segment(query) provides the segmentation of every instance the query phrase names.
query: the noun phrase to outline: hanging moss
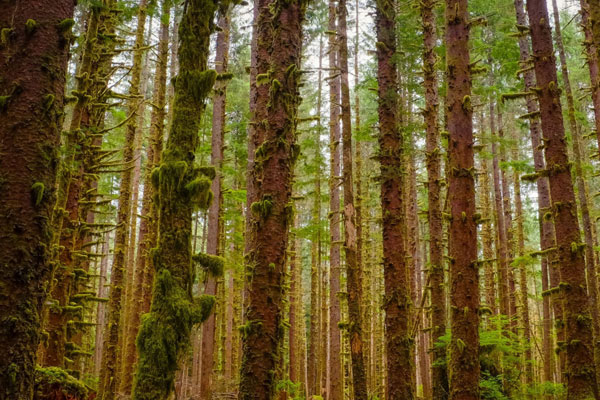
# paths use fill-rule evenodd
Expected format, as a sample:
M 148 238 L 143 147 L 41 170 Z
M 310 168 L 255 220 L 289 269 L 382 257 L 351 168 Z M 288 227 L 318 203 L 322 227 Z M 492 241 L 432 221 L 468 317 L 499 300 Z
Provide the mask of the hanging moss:
M 173 389 L 175 374 L 177 370 L 177 362 L 182 352 L 188 345 L 188 339 L 193 325 L 202 322 L 208 318 L 215 304 L 214 296 L 202 296 L 191 301 L 187 292 L 179 286 L 168 270 L 162 269 L 156 274 L 151 312 L 143 316 L 140 331 L 137 338 L 137 345 L 140 357 L 138 364 L 138 370 L 135 380 L 134 399 L 166 399 Z
M 34 205 L 39 206 L 43 200 L 45 188 L 44 184 L 41 182 L 37 182 L 33 184 L 31 188 L 32 196 L 34 200 Z
M 264 218 L 268 217 L 270 215 L 273 205 L 273 204 L 272 200 L 270 196 L 264 196 L 263 200 L 255 202 L 251 204 L 251 208 L 252 212 Z
M 193 256 L 193 261 L 194 261 L 207 271 L 208 271 L 211 276 L 215 277 L 219 277 L 223 275 L 224 267 L 224 258 L 219 256 L 211 255 L 203 253 L 199 253 Z
M 14 28 L 2 28 L 0 31 L 0 43 L 4 46 L 8 46 L 13 32 L 14 32 Z
M 73 400 L 80 400 L 87 399 L 89 391 L 85 384 L 68 373 L 63 369 L 56 367 L 47 367 L 43 368 L 38 366 L 35 372 L 35 392 L 34 399 L 39 400 L 46 399 L 59 398 L 54 396 L 58 393 L 62 393 L 64 397 Z
M 75 20 L 71 18 L 67 18 L 58 23 L 57 27 L 59 31 L 59 32 L 64 33 L 71 30 L 75 23 Z

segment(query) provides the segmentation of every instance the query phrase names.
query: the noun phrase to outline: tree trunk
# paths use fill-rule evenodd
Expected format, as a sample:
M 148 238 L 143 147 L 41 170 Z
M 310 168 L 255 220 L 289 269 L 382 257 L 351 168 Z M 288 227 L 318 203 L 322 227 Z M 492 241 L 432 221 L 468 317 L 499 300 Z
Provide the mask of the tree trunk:
M 567 151 L 554 52 L 546 2 L 541 0 L 528 0 L 527 5 L 533 49 L 533 55 L 537 84 L 536 91 L 540 104 L 542 130 L 544 138 L 546 166 L 544 173 L 549 178 L 552 206 L 552 214 L 555 224 L 557 248 L 561 280 L 558 288 L 564 297 L 566 336 L 567 366 L 566 372 L 568 397 L 572 399 L 598 398 L 597 393 L 593 348 L 592 324 L 589 301 L 587 297 L 586 288 L 584 250 L 580 243 L 580 231 L 577 219 L 577 210 Z
M 357 235 L 353 180 L 352 139 L 352 134 L 348 58 L 347 17 L 346 0 L 338 0 L 338 45 L 339 63 L 341 78 L 341 109 L 342 131 L 342 155 L 343 171 L 342 178 L 343 182 L 344 248 L 347 276 L 348 308 L 348 331 L 350 343 L 350 349 L 354 398 L 358 400 L 367 400 L 366 377 L 362 345 L 362 320 L 361 316 L 362 284 L 361 267 L 357 262 Z
M 0 4 L 0 24 L 3 28 L 0 46 L 0 64 L 3 70 L 0 85 L 0 153 L 0 168 L 2 175 L 0 197 L 0 220 L 4 228 L 0 233 L 0 269 L 4 281 L 0 288 L 0 349 L 3 355 L 0 359 L 0 382 L 2 397 L 19 400 L 31 399 L 33 394 L 36 351 L 40 342 L 42 308 L 46 298 L 46 285 L 52 274 L 51 260 L 52 230 L 50 223 L 55 197 L 55 186 L 59 161 L 60 128 L 63 114 L 65 80 L 73 20 L 74 2 L 61 0 L 51 6 L 35 1 L 9 1 Z
M 216 72 L 226 79 L 219 79 L 215 87 L 215 94 L 213 98 L 213 109 L 211 155 L 211 165 L 218 171 L 212 183 L 211 190 L 214 197 L 208 212 L 207 254 L 220 255 L 219 231 L 222 224 L 221 219 L 221 166 L 223 159 L 225 124 L 225 108 L 226 104 L 227 76 L 229 44 L 230 22 L 230 10 L 222 7 L 218 25 L 222 29 L 217 33 L 215 66 Z M 215 333 L 215 314 L 211 314 L 202 327 L 202 367 L 200 379 L 200 393 L 201 399 L 211 399 L 211 379 L 213 372 Z M 213 296 L 217 294 L 217 277 L 209 273 L 205 286 L 204 293 Z
M 302 40 L 302 23 L 307 2 L 303 0 L 284 2 L 277 0 L 260 0 L 257 4 L 258 14 L 255 20 L 256 38 L 256 81 L 250 84 L 256 86 L 253 92 L 253 126 L 251 139 L 255 152 L 249 175 L 253 193 L 249 213 L 248 235 L 246 239 L 246 278 L 245 323 L 242 327 L 243 333 L 243 357 L 241 370 L 239 400 L 261 399 L 270 400 L 275 394 L 275 381 L 280 362 L 280 345 L 284 335 L 282 310 L 283 300 L 283 277 L 290 221 L 293 213 L 290 204 L 294 163 L 299 150 L 295 142 L 297 109 L 300 101 L 298 86 Z
M 215 71 L 207 70 L 210 37 L 213 27 L 212 21 L 217 5 L 209 0 L 191 0 L 186 5 L 180 28 L 179 56 L 180 72 L 175 81 L 175 96 L 173 104 L 173 119 L 163 161 L 152 173 L 152 181 L 157 192 L 158 220 L 158 245 L 151 255 L 156 272 L 151 310 L 144 319 L 137 340 L 139 358 L 132 399 L 165 399 L 171 394 L 179 361 L 183 352 L 189 345 L 190 332 L 194 324 L 204 321 L 212 310 L 215 301 L 213 296 L 192 297 L 193 274 L 191 245 L 192 231 L 192 216 L 194 209 L 207 209 L 211 199 L 209 188 L 215 173 L 213 168 L 195 166 L 194 154 L 199 143 L 198 130 L 205 102 L 217 75 Z M 206 255 L 198 255 L 195 259 L 205 268 L 215 269 L 223 265 L 216 258 Z
M 450 388 L 450 399 L 456 400 L 479 399 L 479 377 L 480 373 L 479 356 L 479 282 L 477 256 L 477 232 L 475 216 L 475 201 L 471 82 L 469 51 L 469 15 L 467 9 L 468 0 L 446 0 L 445 18 L 446 22 L 446 68 L 447 92 L 446 102 L 449 139 L 449 166 L 448 198 L 450 209 L 449 252 L 450 265 L 449 270 L 451 311 L 450 316 L 452 335 L 449 350 L 448 372 Z
M 341 238 L 340 227 L 340 201 L 339 178 L 341 174 L 340 146 L 340 86 L 336 32 L 337 28 L 335 0 L 329 0 L 329 17 L 328 22 L 329 38 L 328 42 L 329 48 L 328 52 L 329 62 L 329 102 L 330 106 L 329 115 L 330 163 L 329 193 L 330 251 L 329 312 L 329 336 L 327 386 L 328 400 L 341 400 L 343 396 L 343 382 L 341 356 L 341 338 L 339 326 L 341 310 L 339 294 L 340 290 L 340 242 Z
M 566 96 L 568 109 L 568 119 L 572 140 L 575 171 L 575 178 L 577 186 L 577 194 L 581 211 L 581 221 L 583 229 L 585 248 L 584 252 L 587 275 L 587 293 L 589 294 L 593 333 L 593 337 L 597 338 L 600 331 L 600 311 L 598 303 L 598 285 L 596 267 L 596 255 L 594 249 L 594 242 L 592 221 L 590 216 L 589 191 L 582 165 L 583 161 L 581 132 L 576 120 L 576 113 L 572 89 L 570 81 L 565 50 L 562 37 L 559 12 L 556 0 L 552 0 L 555 31 L 555 39 L 559 54 L 563 84 Z M 600 343 L 595 339 L 594 344 L 594 357 L 596 368 L 596 380 L 600 382 Z
M 439 106 L 437 74 L 436 67 L 437 57 L 435 52 L 437 36 L 434 9 L 437 3 L 432 0 L 424 0 L 420 8 L 423 30 L 424 49 L 423 56 L 424 64 L 423 69 L 424 73 L 425 103 L 424 120 L 426 132 L 426 154 L 428 201 L 429 253 L 429 271 L 431 291 L 431 338 L 433 344 L 446 332 L 446 298 L 444 281 L 442 208 L 440 199 L 441 165 L 440 137 L 438 125 L 438 110 Z M 448 394 L 448 384 L 447 371 L 442 362 L 445 358 L 445 349 L 438 347 L 433 347 L 432 389 L 434 399 L 445 400 Z
M 585 38 L 584 44 L 590 77 L 590 82 L 592 91 L 591 95 L 592 99 L 594 116 L 595 128 L 598 142 L 600 147 L 600 78 L 599 80 L 600 69 L 598 63 L 598 46 L 600 43 L 600 23 L 591 23 L 590 10 L 590 5 L 589 0 L 580 0 L 581 8 L 581 25 L 583 29 Z M 596 19 L 600 14 L 600 6 L 596 0 L 592 0 L 595 11 Z
M 381 195 L 383 219 L 383 260 L 385 280 L 385 322 L 386 332 L 385 336 L 387 375 L 387 398 L 401 400 L 414 399 L 412 344 L 409 328 L 411 296 L 406 258 L 405 237 L 405 208 L 402 194 L 403 140 L 399 127 L 399 109 L 398 82 L 394 58 L 396 57 L 395 2 L 388 0 L 379 0 L 376 5 L 377 52 L 378 64 L 377 70 L 379 105 L 378 109 L 379 119 L 379 136 L 381 175 Z
M 548 266 L 550 257 L 543 253 L 542 262 L 543 332 L 542 344 L 544 356 L 543 364 L 544 368 L 544 380 L 553 381 L 554 350 L 552 350 L 550 297 L 548 292 Z M 551 218 L 544 218 L 545 213 L 550 209 L 550 196 L 548 179 L 544 177 L 538 177 L 537 184 L 540 232 L 540 249 L 544 253 L 555 246 L 554 225 Z M 537 103 L 531 95 L 526 98 L 527 111 L 529 115 L 530 132 L 535 168 L 538 173 L 546 168 L 541 146 L 541 128 Z M 530 61 L 529 41 L 526 35 L 521 35 L 519 39 L 520 59 L 520 66 L 523 70 L 525 87 L 528 92 L 535 87 L 535 78 L 534 71 L 528 69 Z M 516 18 L 518 26 L 528 26 L 527 17 L 525 13 L 523 0 L 515 0 Z
M 151 180 L 152 170 L 160 164 L 160 156 L 162 152 L 164 129 L 165 106 L 168 56 L 169 38 L 169 24 L 171 7 L 168 0 L 163 0 L 162 4 L 158 51 L 158 57 L 155 69 L 154 82 L 154 91 L 152 101 L 154 105 L 151 115 L 149 138 L 147 152 L 147 162 L 144 173 L 142 206 L 139 230 L 137 255 L 135 267 L 136 271 L 135 284 L 133 289 L 132 300 L 131 320 L 128 326 L 127 339 L 127 346 L 125 350 L 123 376 L 122 384 L 124 384 L 122 391 L 129 394 L 131 390 L 132 375 L 137 356 L 135 345 L 135 339 L 139 330 L 141 314 L 149 311 L 144 305 L 144 288 L 146 281 L 152 282 L 147 275 L 154 276 L 151 272 L 152 266 L 148 256 L 152 247 L 150 225 L 157 220 L 153 215 L 155 211 L 152 199 L 156 195 Z

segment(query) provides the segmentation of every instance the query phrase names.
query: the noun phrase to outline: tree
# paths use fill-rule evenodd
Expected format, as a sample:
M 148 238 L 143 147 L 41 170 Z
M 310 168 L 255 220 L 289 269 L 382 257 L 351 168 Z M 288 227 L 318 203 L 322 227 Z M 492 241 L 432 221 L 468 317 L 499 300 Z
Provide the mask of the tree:
M 468 0 L 447 0 L 445 14 L 446 31 L 445 35 L 446 49 L 446 79 L 447 83 L 446 106 L 448 132 L 449 170 L 448 192 L 450 209 L 449 246 L 449 255 L 450 325 L 452 334 L 450 343 L 448 368 L 450 399 L 479 399 L 479 279 L 478 272 L 475 203 L 473 137 L 471 91 L 471 69 L 469 55 L 469 28 Z
M 0 63 L 2 70 L 0 81 L 0 186 L 0 220 L 5 228 L 0 231 L 0 269 L 2 276 L 0 287 L 0 346 L 3 355 L 0 362 L 0 397 L 21 400 L 31 399 L 33 395 L 36 351 L 41 337 L 41 315 L 46 296 L 46 287 L 53 270 L 51 260 L 52 230 L 50 224 L 55 197 L 55 186 L 59 161 L 60 130 L 63 114 L 66 71 L 73 20 L 74 3 L 70 1 L 53 2 L 52 5 L 33 1 L 10 1 L 0 4 Z
M 173 118 L 162 162 L 152 173 L 152 182 L 158 195 L 157 201 L 159 234 L 157 248 L 152 250 L 151 255 L 156 272 L 150 313 L 143 318 L 137 341 L 139 359 L 133 389 L 133 399 L 166 399 L 173 392 L 175 376 L 182 353 L 187 347 L 192 326 L 207 319 L 215 303 L 214 296 L 206 295 L 197 298 L 192 298 L 193 270 L 193 260 L 211 272 L 222 270 L 223 260 L 217 257 L 200 253 L 192 257 L 191 237 L 192 233 L 192 213 L 196 208 L 207 209 L 212 199 L 210 190 L 211 180 L 215 175 L 214 168 L 197 166 L 194 154 L 199 142 L 198 128 L 207 97 L 218 74 L 207 67 L 210 34 L 214 28 L 213 20 L 218 4 L 211 0 L 191 0 L 186 3 L 179 31 L 180 42 L 178 53 L 180 70 L 175 82 L 175 95 L 173 103 Z
M 280 358 L 280 345 L 284 334 L 282 309 L 283 295 L 283 278 L 289 226 L 292 219 L 293 209 L 290 203 L 294 162 L 299 151 L 296 145 L 296 115 L 299 102 L 298 87 L 302 41 L 302 27 L 307 1 L 260 0 L 255 5 L 255 59 L 256 75 L 251 103 L 253 129 L 250 138 L 254 152 L 253 160 L 249 165 L 249 177 L 252 187 L 248 194 L 250 204 L 248 230 L 246 240 L 246 285 L 245 323 L 242 327 L 243 334 L 242 345 L 243 356 L 241 369 L 239 399 L 268 399 L 273 398 Z
M 540 107 L 541 125 L 544 138 L 546 169 L 541 173 L 548 176 L 551 196 L 552 216 L 555 224 L 557 257 L 559 261 L 560 279 L 559 289 L 564 297 L 564 313 L 566 332 L 566 384 L 569 398 L 576 399 L 598 398 L 593 351 L 592 322 L 586 288 L 584 251 L 585 246 L 580 243 L 581 235 L 577 218 L 577 208 L 566 145 L 565 134 L 560 96 L 557 80 L 556 63 L 546 2 L 541 0 L 528 0 L 527 5 L 532 43 L 535 75 L 537 80 L 537 86 L 534 90 L 538 97 Z
M 381 167 L 381 198 L 383 213 L 383 256 L 385 288 L 385 313 L 387 365 L 388 376 L 387 383 L 387 393 L 389 399 L 414 399 L 412 353 L 412 342 L 409 328 L 411 296 L 407 270 L 405 242 L 405 206 L 402 194 L 403 148 L 403 139 L 399 127 L 399 97 L 397 91 L 398 84 L 394 59 L 396 54 L 395 11 L 396 4 L 392 1 L 381 0 L 377 1 L 377 40 L 379 116 L 379 159 Z

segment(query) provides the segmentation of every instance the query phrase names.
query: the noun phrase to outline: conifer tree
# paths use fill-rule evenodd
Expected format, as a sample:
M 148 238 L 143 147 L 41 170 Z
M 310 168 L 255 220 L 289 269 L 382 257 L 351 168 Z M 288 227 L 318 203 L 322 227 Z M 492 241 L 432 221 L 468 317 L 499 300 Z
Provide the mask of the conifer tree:
M 0 359 L 0 398 L 22 400 L 30 400 L 33 395 L 36 351 L 41 337 L 41 314 L 53 268 L 51 261 L 52 231 L 50 223 L 56 194 L 55 187 L 59 162 L 59 145 L 64 103 L 64 95 L 69 47 L 72 35 L 74 4 L 71 0 L 48 3 L 36 1 L 10 1 L 0 3 L 0 176 L 0 219 L 4 228 L 0 231 L 0 269 L 2 276 L 0 287 L 0 349 L 3 355 Z

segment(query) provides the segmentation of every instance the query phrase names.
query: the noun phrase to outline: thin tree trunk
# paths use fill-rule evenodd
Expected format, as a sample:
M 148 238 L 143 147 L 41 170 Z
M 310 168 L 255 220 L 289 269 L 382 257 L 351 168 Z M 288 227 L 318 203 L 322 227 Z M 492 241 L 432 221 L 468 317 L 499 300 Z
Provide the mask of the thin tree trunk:
M 328 6 L 329 10 L 328 25 L 329 35 L 328 46 L 329 68 L 330 72 L 329 79 L 330 104 L 329 117 L 330 161 L 329 193 L 330 201 L 329 205 L 330 211 L 329 215 L 330 231 L 330 254 L 329 311 L 329 335 L 327 387 L 328 400 L 341 400 L 343 396 L 343 383 L 341 353 L 341 338 L 339 326 L 341 310 L 339 294 L 340 290 L 340 267 L 341 263 L 340 256 L 340 242 L 341 238 L 340 227 L 340 193 L 338 181 L 341 174 L 340 146 L 340 86 L 336 32 L 337 28 L 335 0 L 329 0 Z
M 449 269 L 451 313 L 450 320 L 452 334 L 449 350 L 448 372 L 450 385 L 450 399 L 456 400 L 479 399 L 479 377 L 480 373 L 479 356 L 479 282 L 477 256 L 477 231 L 475 217 L 475 200 L 471 81 L 469 53 L 469 18 L 467 0 L 446 0 L 445 20 L 446 24 L 445 40 L 446 44 L 446 70 L 447 90 L 446 101 L 449 138 L 449 166 L 448 198 L 450 209 L 449 252 L 450 264 Z
M 230 10 L 223 7 L 220 11 L 219 24 L 220 30 L 217 34 L 215 66 L 216 72 L 226 79 L 219 79 L 215 87 L 215 94 L 213 98 L 213 109 L 211 155 L 211 164 L 218 172 L 213 180 L 211 188 L 214 197 L 208 212 L 207 254 L 220 255 L 219 231 L 222 224 L 221 219 L 221 205 L 222 201 L 221 188 L 221 166 L 223 159 L 223 153 L 225 126 L 225 113 L 227 82 L 227 76 L 228 61 L 230 26 Z M 201 399 L 210 399 L 212 390 L 211 379 L 213 372 L 215 336 L 215 314 L 211 314 L 202 327 L 202 367 L 200 379 L 200 393 Z M 208 273 L 204 291 L 206 295 L 217 295 L 217 277 Z
M 140 324 L 140 315 L 150 310 L 144 307 L 144 292 L 149 290 L 144 288 L 146 283 L 152 281 L 148 277 L 153 277 L 151 261 L 149 257 L 149 252 L 152 247 L 151 224 L 157 220 L 152 216 L 156 211 L 152 201 L 155 193 L 151 180 L 152 170 L 160 164 L 160 156 L 162 152 L 164 128 L 169 37 L 169 27 L 171 6 L 168 0 L 162 0 L 158 52 L 158 57 L 155 69 L 154 82 L 154 89 L 152 101 L 154 107 L 151 112 L 150 127 L 147 154 L 147 162 L 144 172 L 143 185 L 144 189 L 138 239 L 137 259 L 135 265 L 136 273 L 132 296 L 131 320 L 128 326 L 127 339 L 127 344 L 125 349 L 122 386 L 122 392 L 131 393 L 132 376 L 135 362 L 137 358 L 135 343 Z
M 537 84 L 536 92 L 540 103 L 541 121 L 545 147 L 546 169 L 544 173 L 549 178 L 552 206 L 552 214 L 555 224 L 557 248 L 561 280 L 559 288 L 564 297 L 567 359 L 567 383 L 568 398 L 576 400 L 580 399 L 597 398 L 597 391 L 593 349 L 592 321 L 589 302 L 586 291 L 584 250 L 580 243 L 580 231 L 577 219 L 577 209 L 568 159 L 559 89 L 557 82 L 556 64 L 546 2 L 541 0 L 528 0 L 527 5 L 533 49 L 533 55 Z
M 361 267 L 357 262 L 357 235 L 353 180 L 352 139 L 352 134 L 348 58 L 347 17 L 346 0 L 338 0 L 338 45 L 339 63 L 341 78 L 341 101 L 343 184 L 344 244 L 345 261 L 347 274 L 348 310 L 348 331 L 350 343 L 350 352 L 352 364 L 352 375 L 354 398 L 358 400 L 367 400 L 366 377 L 362 345 L 362 327 L 361 314 L 362 286 Z
M 429 272 L 431 289 L 431 338 L 433 344 L 446 333 L 446 303 L 444 279 L 443 248 L 443 232 L 442 211 L 440 198 L 441 166 L 441 155 L 438 119 L 439 98 L 436 66 L 437 58 L 435 53 L 436 43 L 436 24 L 434 10 L 436 2 L 432 0 L 424 0 L 420 8 L 423 30 L 424 49 L 423 53 L 425 98 L 426 104 L 424 114 L 424 120 L 426 131 L 426 163 L 427 169 L 429 248 Z M 432 351 L 433 356 L 432 387 L 434 399 L 445 400 L 448 395 L 448 386 L 447 371 L 442 362 L 445 358 L 445 349 L 435 346 Z

